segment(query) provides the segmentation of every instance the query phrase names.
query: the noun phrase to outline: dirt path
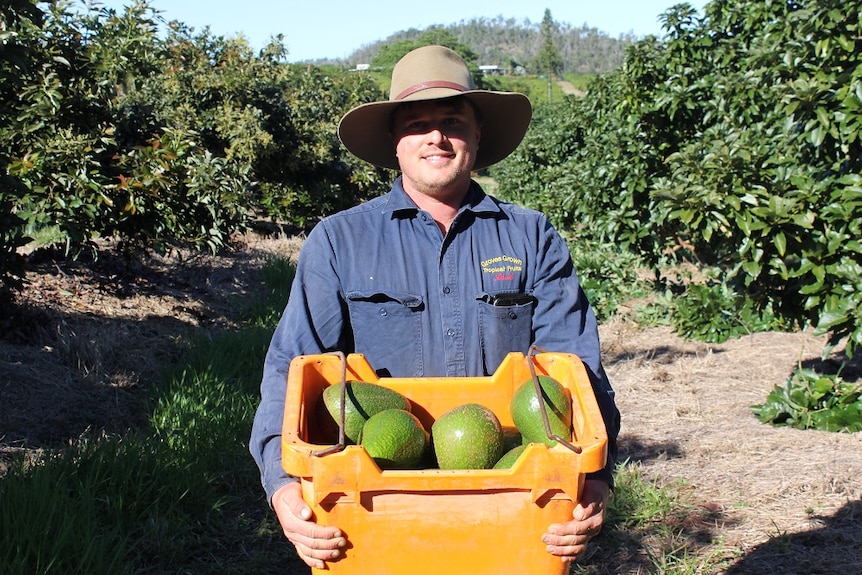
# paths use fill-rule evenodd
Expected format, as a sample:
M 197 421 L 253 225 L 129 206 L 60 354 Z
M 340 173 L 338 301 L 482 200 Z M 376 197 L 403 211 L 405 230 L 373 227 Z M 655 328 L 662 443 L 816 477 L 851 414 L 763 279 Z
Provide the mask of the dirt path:
M 557 83 L 562 89 L 564 94 L 571 95 L 576 95 L 580 97 L 585 96 L 585 92 L 578 89 L 569 81 L 558 81 Z

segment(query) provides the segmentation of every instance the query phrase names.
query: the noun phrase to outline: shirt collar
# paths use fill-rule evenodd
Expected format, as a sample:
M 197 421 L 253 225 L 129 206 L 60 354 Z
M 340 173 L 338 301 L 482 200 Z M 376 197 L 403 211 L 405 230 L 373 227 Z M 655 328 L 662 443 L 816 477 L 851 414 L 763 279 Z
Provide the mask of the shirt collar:
M 471 211 L 475 213 L 496 213 L 501 211 L 497 203 L 486 194 L 478 183 L 471 179 L 471 184 L 464 204 L 459 212 L 467 211 Z M 393 184 L 383 211 L 385 213 L 411 212 L 415 214 L 419 210 L 415 204 L 406 193 L 403 188 L 401 175 L 399 176 Z

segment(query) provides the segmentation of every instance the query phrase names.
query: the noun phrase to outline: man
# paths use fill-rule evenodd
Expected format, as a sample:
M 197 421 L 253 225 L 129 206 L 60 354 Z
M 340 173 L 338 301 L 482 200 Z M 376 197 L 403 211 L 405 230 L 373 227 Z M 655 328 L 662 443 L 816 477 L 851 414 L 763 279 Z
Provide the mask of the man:
M 532 343 L 546 350 L 579 354 L 588 369 L 609 434 L 609 458 L 605 469 L 587 477 L 584 492 L 571 521 L 550 526 L 543 538 L 549 552 L 568 562 L 577 558 L 601 528 L 615 461 L 619 416 L 600 358 L 596 320 L 577 279 L 566 244 L 541 213 L 491 199 L 471 178 L 471 172 L 502 160 L 520 144 L 533 113 L 528 99 L 523 94 L 476 90 L 467 66 L 455 52 L 440 46 L 426 46 L 408 53 L 393 69 L 390 100 L 358 106 L 341 118 L 338 136 L 351 153 L 373 164 L 402 171 L 389 194 L 322 220 L 309 235 L 301 253 L 290 298 L 271 343 L 264 367 L 261 402 L 255 419 L 250 449 L 261 470 L 263 486 L 285 533 L 307 565 L 320 569 L 343 556 L 347 541 L 337 526 L 317 526 L 301 496 L 300 484 L 281 469 L 280 440 L 287 370 L 294 356 L 335 351 L 363 353 L 379 374 L 397 377 L 466 377 L 492 374 L 509 351 L 527 352 Z

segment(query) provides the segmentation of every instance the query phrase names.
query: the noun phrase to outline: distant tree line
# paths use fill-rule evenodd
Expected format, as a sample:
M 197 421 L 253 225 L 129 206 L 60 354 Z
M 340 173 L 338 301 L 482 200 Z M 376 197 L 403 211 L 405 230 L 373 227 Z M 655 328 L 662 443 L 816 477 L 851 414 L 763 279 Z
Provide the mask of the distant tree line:
M 469 46 L 476 55 L 478 64 L 497 65 L 507 70 L 519 65 L 532 73 L 539 73 L 535 63 L 544 43 L 542 22 L 533 23 L 528 18 L 522 21 L 498 16 L 494 18 L 479 18 L 448 25 L 435 25 L 420 29 L 413 28 L 395 33 L 386 38 L 359 48 L 349 55 L 346 60 L 351 65 L 372 62 L 384 46 L 403 41 L 413 41 L 430 31 L 437 30 L 450 33 L 459 43 Z M 639 40 L 637 36 L 625 33 L 616 38 L 585 24 L 577 27 L 564 23 L 555 22 L 553 41 L 561 56 L 563 73 L 595 74 L 611 72 L 623 63 L 627 47 Z

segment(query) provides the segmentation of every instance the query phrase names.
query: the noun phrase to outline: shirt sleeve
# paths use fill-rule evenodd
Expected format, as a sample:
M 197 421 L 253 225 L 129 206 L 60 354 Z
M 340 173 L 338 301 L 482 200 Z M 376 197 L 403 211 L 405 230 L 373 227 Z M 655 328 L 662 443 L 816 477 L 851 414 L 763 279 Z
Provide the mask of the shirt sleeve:
M 343 299 L 340 293 L 338 277 L 335 272 L 333 252 L 322 223 L 310 233 L 301 252 L 288 303 L 273 334 L 264 362 L 261 389 L 261 400 L 254 419 L 249 448 L 261 474 L 261 481 L 269 502 L 277 489 L 294 479 L 282 469 L 281 440 L 288 370 L 291 360 L 298 355 L 323 353 L 343 348 Z
M 543 349 L 564 351 L 578 355 L 586 367 L 606 428 L 608 439 L 608 457 L 605 469 L 588 475 L 588 478 L 602 479 L 613 487 L 613 473 L 617 458 L 617 438 L 620 428 L 620 415 L 615 402 L 615 395 L 602 364 L 597 321 L 593 310 L 580 284 L 566 243 L 546 219 L 541 217 L 540 245 L 533 291 L 536 301 L 536 308 L 534 316 L 534 343 Z

